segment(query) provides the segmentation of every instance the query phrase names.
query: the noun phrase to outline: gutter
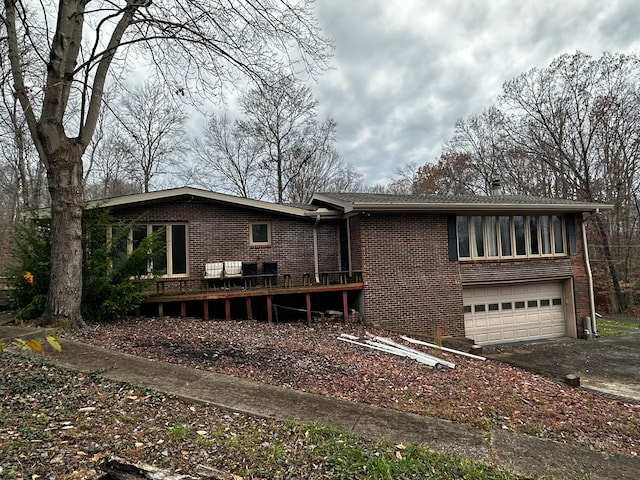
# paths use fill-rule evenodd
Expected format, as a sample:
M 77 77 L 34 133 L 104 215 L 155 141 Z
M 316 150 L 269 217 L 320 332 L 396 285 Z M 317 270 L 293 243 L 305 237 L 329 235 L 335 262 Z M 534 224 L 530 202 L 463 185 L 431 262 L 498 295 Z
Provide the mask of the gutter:
M 318 246 L 318 242 L 317 227 L 321 219 L 321 215 L 317 215 L 313 227 L 313 248 L 314 264 L 314 268 L 315 282 L 320 284 L 319 273 L 319 261 Z
M 591 331 L 594 337 L 599 337 L 599 334 L 597 330 L 596 317 L 595 301 L 593 287 L 593 278 L 590 266 L 590 261 L 589 257 L 585 224 L 585 219 L 583 218 L 581 227 L 582 231 L 583 249 L 588 281 L 589 299 L 591 318 L 591 323 L 588 327 Z M 596 214 L 600 212 L 597 209 Z

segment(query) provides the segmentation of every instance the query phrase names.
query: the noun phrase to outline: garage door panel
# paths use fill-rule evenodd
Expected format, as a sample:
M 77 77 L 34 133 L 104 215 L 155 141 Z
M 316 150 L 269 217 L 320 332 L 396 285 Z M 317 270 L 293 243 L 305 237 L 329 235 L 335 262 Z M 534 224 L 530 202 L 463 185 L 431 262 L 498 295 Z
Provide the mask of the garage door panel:
M 479 344 L 487 344 L 560 337 L 565 335 L 564 309 L 562 299 L 562 282 L 539 282 L 539 283 L 470 287 L 464 288 L 465 320 L 466 335 Z

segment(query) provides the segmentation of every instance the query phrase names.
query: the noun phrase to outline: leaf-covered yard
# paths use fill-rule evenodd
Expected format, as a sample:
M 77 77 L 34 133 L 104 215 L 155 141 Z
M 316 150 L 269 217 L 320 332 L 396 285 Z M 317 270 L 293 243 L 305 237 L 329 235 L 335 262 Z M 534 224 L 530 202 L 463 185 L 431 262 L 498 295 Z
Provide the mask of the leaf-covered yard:
M 181 400 L 126 384 L 110 382 L 101 377 L 48 366 L 32 356 L 28 359 L 6 351 L 0 357 L 0 479 L 98 479 L 102 473 L 101 463 L 113 455 L 163 468 L 177 476 L 187 474 L 192 478 L 204 469 L 202 478 L 245 480 L 276 479 L 394 479 L 429 478 L 435 480 L 462 478 L 470 480 L 516 480 L 520 478 L 484 465 L 432 453 L 410 445 L 368 441 L 316 425 L 304 425 L 247 416 Z
M 190 318 L 138 318 L 107 325 L 95 325 L 81 331 L 74 336 L 78 340 L 129 353 L 333 397 L 443 418 L 484 428 L 503 428 L 603 451 L 637 455 L 640 450 L 640 406 L 611 399 L 580 389 L 574 389 L 556 381 L 491 360 L 484 362 L 450 354 L 441 354 L 458 365 L 455 369 L 441 368 L 433 369 L 410 360 L 337 341 L 341 332 L 364 337 L 365 329 L 361 326 L 346 326 L 335 323 L 318 324 L 311 328 L 295 324 L 277 324 L 273 326 L 253 321 L 208 321 Z M 377 331 L 376 335 L 389 336 L 388 332 Z

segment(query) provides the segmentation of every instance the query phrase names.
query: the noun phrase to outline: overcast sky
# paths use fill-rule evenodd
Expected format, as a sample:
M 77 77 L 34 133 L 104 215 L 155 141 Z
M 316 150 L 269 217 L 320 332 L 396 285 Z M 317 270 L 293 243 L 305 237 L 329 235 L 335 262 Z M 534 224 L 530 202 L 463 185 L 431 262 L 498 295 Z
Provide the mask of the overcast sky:
M 557 56 L 579 50 L 597 58 L 604 52 L 640 52 L 640 3 L 636 0 L 582 1 L 560 0 L 316 0 L 318 16 L 324 31 L 335 43 L 334 69 L 324 74 L 312 88 L 320 104 L 322 117 L 331 116 L 337 121 L 338 148 L 345 163 L 351 164 L 364 178 L 366 185 L 387 182 L 398 169 L 412 162 L 418 165 L 433 161 L 439 156 L 443 141 L 451 136 L 456 120 L 481 112 L 495 103 L 505 81 L 534 67 L 545 68 Z

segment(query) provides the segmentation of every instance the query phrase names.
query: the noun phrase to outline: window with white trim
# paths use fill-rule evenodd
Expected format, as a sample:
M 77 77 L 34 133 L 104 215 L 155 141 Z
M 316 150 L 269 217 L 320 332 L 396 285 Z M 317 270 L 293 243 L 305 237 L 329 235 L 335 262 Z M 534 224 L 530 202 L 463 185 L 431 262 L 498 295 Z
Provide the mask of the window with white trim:
M 163 276 L 187 276 L 187 230 L 185 224 L 155 224 L 138 224 L 133 226 L 125 225 L 114 225 L 109 230 L 109 240 L 113 243 L 112 254 L 112 263 L 115 268 L 122 263 L 126 257 L 142 244 L 145 239 L 153 234 L 159 239 L 159 243 L 165 247 L 155 256 L 144 272 L 139 272 L 141 275 L 154 272 L 157 274 L 162 271 Z
M 457 216 L 456 221 L 458 252 L 459 259 L 480 259 L 556 256 L 564 256 L 567 252 L 566 247 L 564 218 L 560 215 L 548 215 L 478 216 Z
M 249 224 L 249 244 L 252 246 L 271 246 L 271 224 L 267 222 L 263 222 L 261 223 L 257 222 Z

